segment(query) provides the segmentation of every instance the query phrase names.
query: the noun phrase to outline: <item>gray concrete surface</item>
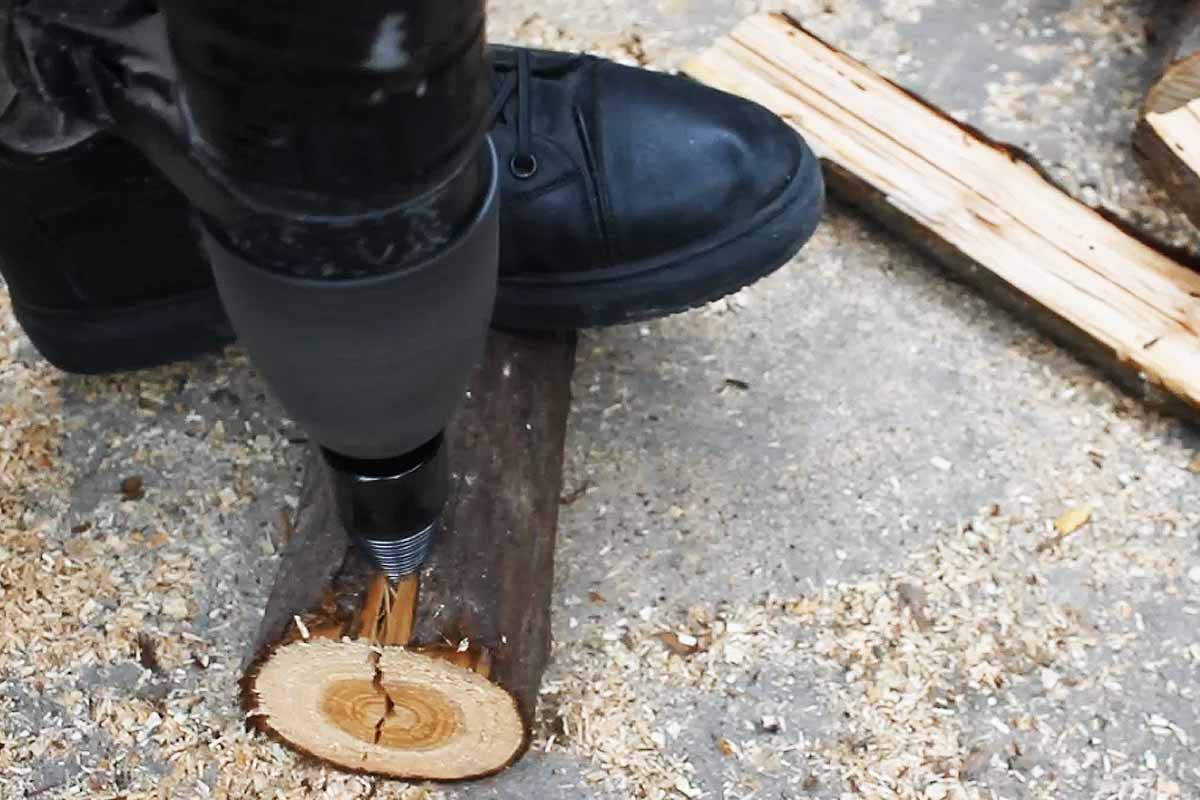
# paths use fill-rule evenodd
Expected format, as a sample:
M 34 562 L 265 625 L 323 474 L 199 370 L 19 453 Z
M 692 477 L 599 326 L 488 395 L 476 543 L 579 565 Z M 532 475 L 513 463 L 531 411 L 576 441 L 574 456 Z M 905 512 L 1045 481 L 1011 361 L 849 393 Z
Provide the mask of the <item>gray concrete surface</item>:
M 1200 564 L 1196 476 L 1186 469 L 1200 440 L 1195 429 L 1161 417 L 1114 390 L 1098 373 L 948 278 L 924 258 L 835 202 L 820 233 L 793 264 L 729 302 L 657 323 L 588 333 L 582 337 L 568 450 L 568 487 L 584 490 L 563 512 L 555 607 L 556 663 L 548 676 L 546 742 L 500 778 L 445 791 L 453 798 L 755 797 L 912 796 L 1199 797 L 1200 585 L 1187 579 Z M 245 359 L 235 352 L 197 364 L 118 379 L 61 379 L 69 492 L 42 491 L 36 515 L 58 521 L 50 541 L 65 542 L 70 526 L 89 520 L 99 548 L 132 531 L 171 531 L 171 541 L 153 552 L 134 544 L 112 560 L 114 575 L 135 585 L 164 569 L 186 573 L 188 623 L 148 608 L 145 622 L 163 641 L 172 697 L 203 693 L 203 703 L 189 707 L 191 761 L 119 742 L 103 726 L 5 776 L 17 793 L 67 796 L 92 779 L 110 795 L 203 796 L 215 786 L 248 797 L 256 764 L 233 765 L 218 754 L 240 740 L 232 680 L 269 586 L 274 557 L 269 541 L 283 494 L 293 494 L 302 450 Z M 1072 190 L 1182 244 L 1197 238 L 1146 184 L 1129 157 L 1127 137 L 1157 54 L 1145 38 L 1150 2 L 1106 0 L 816 0 L 788 5 L 813 30 L 992 135 L 1030 149 Z M 1003 595 L 1008 565 L 1030 568 L 1029 620 L 1051 607 L 1068 617 L 1074 643 L 1028 681 L 991 693 L 949 680 L 944 716 L 959 727 L 946 783 L 895 778 L 891 794 L 862 786 L 849 758 L 883 759 L 881 741 L 841 744 L 872 709 L 844 692 L 856 667 L 806 648 L 828 631 L 784 622 L 725 664 L 718 683 L 677 681 L 632 665 L 653 644 L 622 644 L 621 635 L 692 624 L 694 606 L 729 620 L 751 619 L 778 599 L 813 597 L 830 608 L 900 574 L 933 582 L 932 555 L 966 537 L 962 525 L 993 503 L 1000 508 L 1018 554 L 991 578 Z M 697 0 L 547 4 L 518 0 L 493 9 L 496 36 L 610 48 L 638 31 L 647 61 L 670 67 L 764 3 Z M 71 689 L 121 702 L 153 689 L 154 677 L 131 673 L 135 650 L 118 650 L 64 662 L 59 696 L 32 690 L 15 654 L 1 677 L 6 741 L 20 743 L 41 728 L 72 732 Z M 584 706 L 589 685 L 610 686 L 623 684 L 616 697 L 651 708 L 610 718 L 626 733 L 643 724 L 668 732 L 625 770 L 554 721 L 554 711 Z M 256 751 L 262 767 L 299 776 L 290 796 L 418 796 L 397 784 L 334 777 L 275 748 Z M 1093 521 L 1055 552 L 1032 546 L 1064 509 L 1092 506 Z M 112 487 L 134 470 L 146 477 L 147 499 L 123 504 Z M 685 775 L 683 790 L 655 770 Z M 163 553 L 178 553 L 188 563 L 160 562 Z M 763 716 L 785 720 L 779 732 Z

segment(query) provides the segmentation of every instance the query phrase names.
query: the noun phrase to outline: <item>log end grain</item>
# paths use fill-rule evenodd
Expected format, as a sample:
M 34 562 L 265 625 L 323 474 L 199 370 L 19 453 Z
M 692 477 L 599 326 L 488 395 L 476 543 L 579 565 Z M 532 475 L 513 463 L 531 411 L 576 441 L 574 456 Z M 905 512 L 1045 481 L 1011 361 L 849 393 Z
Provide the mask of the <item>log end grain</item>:
M 512 696 L 474 669 L 433 654 L 345 639 L 339 640 L 299 639 L 276 649 L 248 678 L 251 723 L 297 750 L 343 769 L 412 780 L 456 781 L 493 774 L 511 764 L 526 746 L 526 728 Z

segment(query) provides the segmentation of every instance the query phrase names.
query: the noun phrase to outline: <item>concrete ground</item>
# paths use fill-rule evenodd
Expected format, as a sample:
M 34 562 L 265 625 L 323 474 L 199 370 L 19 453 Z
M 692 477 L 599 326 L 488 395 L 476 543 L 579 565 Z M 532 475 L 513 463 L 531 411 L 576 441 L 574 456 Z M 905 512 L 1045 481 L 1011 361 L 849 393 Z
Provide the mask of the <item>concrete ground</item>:
M 239 351 L 184 366 L 106 379 L 67 378 L 41 366 L 5 311 L 0 396 L 6 457 L 0 566 L 0 797 L 798 798 L 803 797 L 1200 797 L 1200 488 L 1192 466 L 1200 435 L 1115 390 L 1100 374 L 945 276 L 931 262 L 835 202 L 822 229 L 791 266 L 727 302 L 657 323 L 589 333 L 581 338 L 569 448 L 555 603 L 556 659 L 545 683 L 545 720 L 532 753 L 497 779 L 443 790 L 331 773 L 241 731 L 234 678 L 272 578 L 277 511 L 293 499 L 303 449 Z M 813 30 L 991 135 L 1032 150 L 1070 190 L 1182 245 L 1199 241 L 1132 165 L 1127 140 L 1157 55 L 1146 34 L 1152 4 L 1143 0 L 800 0 L 786 5 Z M 670 68 L 761 4 L 704 0 L 546 4 L 514 0 L 493 8 L 496 38 L 587 47 Z M 658 634 L 694 635 L 698 653 L 672 654 Z M 144 477 L 144 498 L 124 499 L 116 487 L 131 474 Z M 1058 538 L 1053 524 L 1066 515 L 1087 524 Z

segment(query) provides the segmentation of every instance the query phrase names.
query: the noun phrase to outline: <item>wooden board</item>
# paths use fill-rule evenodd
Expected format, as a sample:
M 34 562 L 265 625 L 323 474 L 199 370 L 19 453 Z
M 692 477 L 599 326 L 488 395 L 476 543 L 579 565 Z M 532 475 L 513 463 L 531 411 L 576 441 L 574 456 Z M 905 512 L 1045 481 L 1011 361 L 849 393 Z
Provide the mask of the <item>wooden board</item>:
M 822 159 L 831 189 L 937 257 L 942 263 L 1025 311 L 1034 311 L 1050 331 L 1135 385 L 1158 384 L 1194 409 L 1200 405 L 1200 275 L 1059 190 L 1028 158 L 962 125 L 811 34 L 783 14 L 753 16 L 684 68 L 693 77 L 762 103 L 795 125 Z

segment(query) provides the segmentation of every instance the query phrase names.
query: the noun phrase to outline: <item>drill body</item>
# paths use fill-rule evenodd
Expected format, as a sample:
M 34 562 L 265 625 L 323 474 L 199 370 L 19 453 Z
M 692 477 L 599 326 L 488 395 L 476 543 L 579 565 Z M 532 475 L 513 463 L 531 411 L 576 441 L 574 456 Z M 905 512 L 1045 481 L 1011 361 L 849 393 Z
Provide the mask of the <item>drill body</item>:
M 19 91 L 88 123 L 113 130 L 141 149 L 188 197 L 227 312 L 244 347 L 282 405 L 321 447 L 347 528 L 392 578 L 413 572 L 428 551 L 448 481 L 443 430 L 459 402 L 484 345 L 495 296 L 498 252 L 497 166 L 486 132 L 490 91 L 481 0 L 359 0 L 333 5 L 291 0 L 163 0 L 161 11 L 142 1 L 23 0 L 14 9 L 7 52 Z

